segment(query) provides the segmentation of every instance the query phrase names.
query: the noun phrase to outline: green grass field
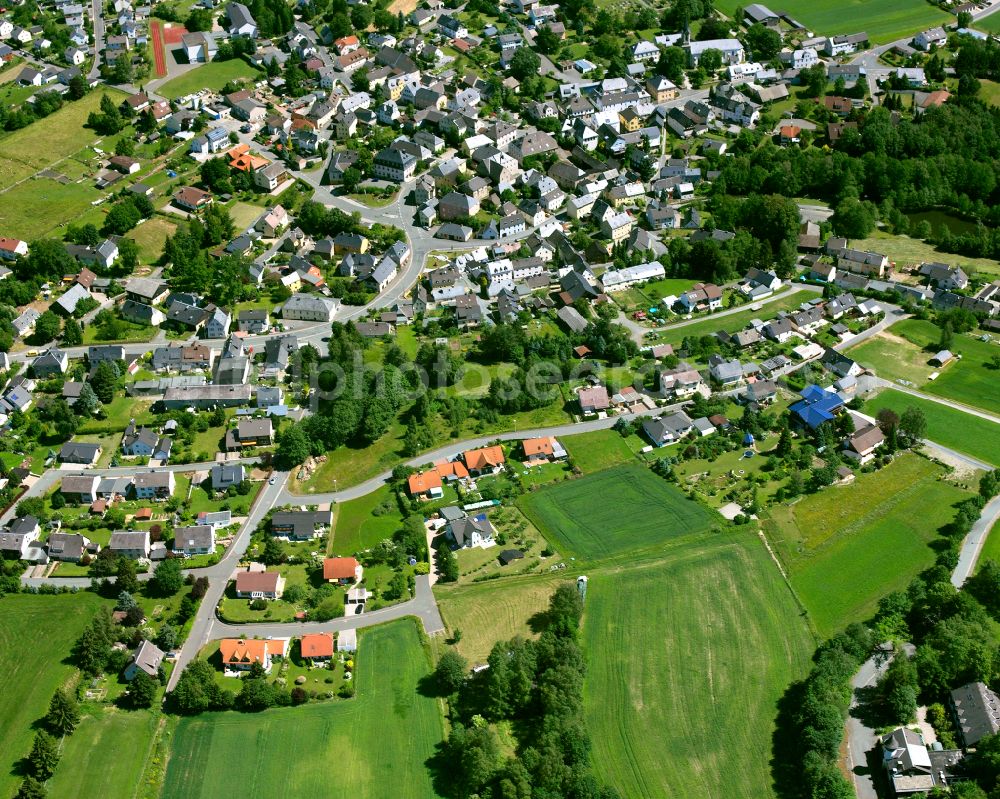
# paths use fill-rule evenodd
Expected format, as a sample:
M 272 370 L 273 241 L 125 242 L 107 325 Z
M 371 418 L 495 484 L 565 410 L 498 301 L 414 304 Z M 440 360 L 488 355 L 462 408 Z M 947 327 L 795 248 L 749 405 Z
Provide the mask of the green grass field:
M 586 474 L 588 474 L 634 460 L 634 454 L 623 437 L 616 431 L 608 429 L 559 438 L 564 446 L 576 465 Z
M 565 576 L 539 575 L 457 585 L 438 583 L 434 589 L 442 616 L 449 631 L 462 630 L 462 638 L 455 646 L 471 663 L 484 663 L 495 641 L 509 639 L 517 635 L 530 638 L 534 634 L 529 621 L 535 614 L 545 611 L 555 587 Z
M 834 0 L 820 0 L 814 3 L 807 0 L 793 0 L 780 9 L 788 14 L 817 34 L 833 35 L 863 31 L 867 32 L 873 43 L 887 43 L 935 25 L 944 25 L 953 18 L 949 15 L 920 0 L 851 0 L 839 3 Z M 723 0 L 715 7 L 730 16 L 741 3 L 736 0 Z
M 4 598 L 0 615 L 0 669 L 4 675 L 6 690 L 0 692 L 0 796 L 11 796 L 21 780 L 11 773 L 13 767 L 28 753 L 35 732 L 32 726 L 46 712 L 53 693 L 70 679 L 75 669 L 66 662 L 77 639 L 103 602 L 95 595 L 87 591 L 74 595 L 52 596 L 30 595 L 12 595 Z
M 173 235 L 177 228 L 176 223 L 159 216 L 155 216 L 147 220 L 131 231 L 129 235 L 139 246 L 141 263 L 154 265 L 162 255 L 164 243 L 166 238 Z
M 144 769 L 156 731 L 158 717 L 149 711 L 126 712 L 110 708 L 85 717 L 72 736 L 65 740 L 60 765 L 48 785 L 49 795 L 69 799 L 89 799 L 96 796 L 119 797 L 131 797 L 135 795 L 137 782 Z
M 168 98 L 178 98 L 205 88 L 217 91 L 222 89 L 229 81 L 243 79 L 256 79 L 262 75 L 260 71 L 241 59 L 233 59 L 226 61 L 215 61 L 198 67 L 163 84 L 158 90 L 158 94 Z
M 231 793 L 236 785 L 245 796 L 340 796 L 415 799 L 437 796 L 425 764 L 444 734 L 437 700 L 417 693 L 418 681 L 429 672 L 429 659 L 423 652 L 414 621 L 406 620 L 361 631 L 357 697 L 353 700 L 266 711 L 256 715 L 235 713 L 209 714 L 181 720 L 174 738 L 162 799 L 208 799 Z
M 923 399 L 898 391 L 887 389 L 865 403 L 864 412 L 875 417 L 881 408 L 888 408 L 899 414 L 912 406 L 922 409 L 927 423 L 927 438 L 946 447 L 962 452 L 980 460 L 1000 467 L 1000 426 L 981 418 L 949 407 L 933 401 Z
M 685 337 L 693 336 L 697 337 L 712 335 L 719 330 L 737 331 L 743 328 L 753 319 L 758 318 L 766 321 L 775 318 L 780 311 L 787 311 L 798 308 L 800 304 L 808 300 L 814 295 L 801 292 L 797 292 L 780 297 L 771 302 L 765 301 L 760 310 L 754 311 L 749 306 L 739 312 L 725 316 L 714 315 L 693 317 L 700 320 L 691 323 L 665 329 L 658 340 L 679 345 Z
M 930 244 L 915 238 L 887 233 L 883 231 L 875 231 L 870 239 L 852 240 L 851 245 L 859 249 L 876 251 L 885 254 L 901 268 L 927 262 L 935 261 L 962 267 L 968 271 L 970 266 L 976 271 L 994 276 L 1000 276 L 1000 263 L 995 260 L 983 258 L 972 258 L 962 255 L 940 251 Z M 1000 15 L 995 18 L 1000 23 Z
M 955 485 L 938 479 L 946 470 L 914 454 L 903 454 L 881 471 L 860 475 L 847 486 L 834 486 L 805 497 L 790 506 L 772 506 L 764 525 L 771 542 L 777 547 L 789 571 L 791 583 L 808 610 L 820 634 L 827 637 L 849 623 L 868 617 L 881 596 L 904 587 L 915 574 L 932 563 L 936 553 L 928 546 L 938 535 L 938 529 L 953 519 L 955 503 L 970 495 Z
M 753 799 L 773 796 L 769 757 L 777 701 L 791 682 L 805 674 L 813 642 L 793 598 L 761 544 L 751 534 L 684 548 L 668 561 L 590 575 L 583 629 L 587 663 L 585 708 L 593 745 L 592 761 L 599 780 L 614 786 L 628 799 L 690 798 Z
M 1000 16 L 994 13 L 974 23 L 974 28 L 991 33 L 1000 33 Z
M 349 556 L 359 551 L 373 547 L 381 541 L 392 536 L 402 525 L 396 501 L 390 488 L 385 486 L 360 498 L 339 504 L 330 545 L 329 552 L 340 556 Z M 390 512 L 379 515 L 373 515 L 372 511 L 386 503 L 390 503 Z
M 124 93 L 114 89 L 106 88 L 99 91 L 93 91 L 80 100 L 68 103 L 58 111 L 42 120 L 12 133 L 0 137 L 0 188 L 5 188 L 62 159 L 68 158 L 99 139 L 93 130 L 84 127 L 89 113 L 99 108 L 102 94 L 106 93 L 117 101 L 125 97 Z M 6 196 L 0 206 L 9 205 Z
M 1000 522 L 997 522 L 991 529 L 980 553 L 977 565 L 977 567 L 981 567 L 984 562 L 988 560 L 992 560 L 1000 563 Z
M 719 517 L 703 506 L 688 498 L 675 487 L 641 466 L 635 465 L 601 471 L 588 477 L 566 482 L 522 497 L 519 503 L 525 514 L 546 538 L 552 541 L 560 552 L 586 560 L 606 558 L 664 543 L 683 535 L 707 531 Z
M 928 361 L 940 340 L 940 328 L 930 321 L 914 319 L 906 319 L 892 325 L 888 331 L 850 350 L 851 356 L 864 366 L 874 368 L 880 377 L 890 380 L 908 379 L 916 389 L 1000 415 L 1000 393 L 996 389 L 1000 381 L 1000 372 L 992 368 L 991 359 L 1000 354 L 1000 344 L 982 341 L 971 335 L 955 335 L 949 350 L 963 357 L 940 368 L 929 366 Z M 937 371 L 938 377 L 932 381 L 927 377 Z

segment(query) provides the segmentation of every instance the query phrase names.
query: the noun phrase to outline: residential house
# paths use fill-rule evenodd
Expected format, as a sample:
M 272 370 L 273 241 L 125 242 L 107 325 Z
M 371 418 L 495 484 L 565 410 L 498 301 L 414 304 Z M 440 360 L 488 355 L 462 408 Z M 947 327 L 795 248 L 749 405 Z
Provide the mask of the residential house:
M 285 658 L 288 648 L 288 638 L 273 638 L 269 639 L 222 639 L 219 644 L 219 650 L 221 661 L 226 672 L 248 672 L 254 663 L 260 664 L 263 668 L 265 673 L 270 674 L 274 658 Z
M 312 633 L 302 635 L 300 639 L 300 656 L 311 664 L 327 663 L 332 659 L 334 652 L 334 641 L 332 633 Z
M 99 550 L 98 546 L 82 535 L 58 532 L 51 532 L 48 537 L 46 544 L 47 554 L 51 560 L 78 563 L 82 560 L 84 555 L 95 554 Z
M 40 532 L 39 520 L 33 515 L 24 515 L 12 521 L 6 530 L 0 530 L 0 553 L 6 556 L 21 559 L 26 557 L 34 544 L 38 539 Z
M 353 557 L 330 557 L 323 560 L 323 577 L 326 582 L 342 585 L 353 585 L 361 582 L 363 575 L 363 566 Z
M 151 471 L 151 472 L 136 474 L 134 478 L 134 491 L 137 499 L 152 499 L 165 500 L 170 498 L 173 494 L 175 487 L 174 473 L 170 471 Z
M 817 428 L 822 424 L 833 419 L 844 408 L 844 402 L 838 394 L 826 390 L 814 384 L 809 384 L 800 392 L 801 400 L 790 406 L 791 413 L 803 424 L 813 429 Z
M 245 36 L 251 38 L 256 38 L 258 34 L 258 30 L 256 22 L 248 8 L 241 3 L 233 1 L 229 3 L 226 8 L 227 28 L 230 34 L 234 36 Z
M 210 480 L 213 491 L 224 491 L 231 487 L 239 485 L 245 481 L 246 477 L 246 472 L 245 467 L 241 464 L 235 464 L 217 463 L 210 469 Z
M 150 552 L 150 541 L 149 530 L 141 531 L 116 531 L 112 533 L 108 548 L 118 556 L 134 560 L 143 559 L 148 559 Z
M 466 451 L 461 456 L 469 475 L 476 476 L 487 474 L 494 474 L 502 469 L 505 463 L 505 458 L 502 447 L 497 445 Z
M 274 600 L 280 599 L 283 595 L 285 584 L 285 579 L 279 572 L 257 571 L 246 570 L 237 572 L 235 583 L 236 596 L 240 598 Z
M 270 418 L 263 419 L 240 419 L 235 429 L 229 429 L 226 434 L 225 446 L 228 451 L 236 451 L 252 447 L 268 446 L 273 443 L 274 437 L 272 422 Z
M 660 389 L 663 396 L 668 398 L 683 399 L 701 391 L 704 386 L 704 381 L 700 373 L 690 365 L 685 362 L 681 362 L 675 367 L 660 373 Z
M 59 462 L 75 464 L 87 466 L 92 466 L 96 464 L 102 452 L 102 448 L 100 444 L 83 442 L 66 442 L 60 449 L 58 456 Z
M 691 432 L 694 427 L 693 420 L 682 410 L 668 416 L 651 419 L 647 418 L 642 422 L 643 431 L 655 447 L 660 447 L 675 443 Z
M 560 442 L 553 435 L 534 438 L 524 439 L 522 445 L 526 461 L 530 463 L 552 462 L 565 459 L 567 454 Z
M 272 514 L 271 523 L 271 533 L 277 536 L 286 537 L 290 540 L 299 541 L 309 540 L 320 534 L 323 528 L 329 527 L 332 521 L 332 511 L 313 511 L 293 510 L 291 511 L 277 511 Z
M 982 682 L 972 682 L 951 691 L 950 698 L 950 707 L 964 747 L 975 747 L 985 736 L 1000 734 L 1000 698 Z
M 141 672 L 155 679 L 159 679 L 162 662 L 166 654 L 150 641 L 144 639 L 134 651 L 123 673 L 126 681 L 131 682 Z
M 607 410 L 610 406 L 610 398 L 606 387 L 601 385 L 582 388 L 578 393 L 578 400 L 582 415 L 590 415 Z
M 97 498 L 97 488 L 100 478 L 94 476 L 82 475 L 67 475 L 62 479 L 60 491 L 68 502 L 93 503 Z
M 340 306 L 339 300 L 316 295 L 299 293 L 292 296 L 283 305 L 281 311 L 283 320 L 295 320 L 325 322 L 332 322 L 335 315 Z
M 494 529 L 486 514 L 479 514 L 473 518 L 463 515 L 449 521 L 446 527 L 446 534 L 452 541 L 457 548 L 487 547 L 494 546 Z
M 859 427 L 844 440 L 843 447 L 845 455 L 863 465 L 874 459 L 877 449 L 885 443 L 885 437 L 880 428 L 873 424 L 869 424 Z

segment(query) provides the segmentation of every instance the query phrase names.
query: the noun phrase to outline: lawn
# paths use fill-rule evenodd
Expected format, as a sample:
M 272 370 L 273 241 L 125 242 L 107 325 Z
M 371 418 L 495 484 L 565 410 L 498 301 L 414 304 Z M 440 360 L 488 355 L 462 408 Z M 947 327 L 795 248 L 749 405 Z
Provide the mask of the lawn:
M 628 446 L 625 439 L 616 431 L 609 429 L 563 437 L 559 439 L 577 467 L 586 474 L 592 473 L 613 466 L 632 461 L 635 457 L 633 452 Z
M 99 108 L 102 94 L 108 94 L 117 101 L 125 97 L 125 93 L 112 89 L 91 92 L 80 100 L 68 103 L 52 115 L 10 134 L 0 137 L 0 188 L 4 188 L 45 168 L 62 159 L 68 158 L 96 141 L 98 137 L 94 131 L 84 127 L 89 114 Z M 5 197 L 0 206 L 10 206 L 9 197 Z
M 996 34 L 1000 32 L 1000 14 L 994 13 L 986 17 L 979 20 L 974 23 L 973 27 L 977 29 Z
M 226 61 L 215 61 L 198 67 L 163 84 L 157 91 L 161 96 L 169 98 L 178 98 L 198 91 L 205 88 L 218 91 L 231 81 L 242 79 L 256 79 L 262 75 L 260 71 L 241 59 L 233 59 Z
M 89 799 L 96 796 L 119 797 L 135 796 L 137 782 L 143 773 L 154 739 L 159 717 L 148 711 L 134 711 L 124 712 L 114 708 L 103 708 L 84 717 L 74 734 L 65 740 L 60 765 L 48 785 L 50 796 L 66 799 Z
M 522 497 L 518 504 L 536 528 L 564 554 L 587 560 L 596 560 L 658 545 L 687 534 L 705 532 L 721 519 L 708 509 L 687 497 L 676 487 L 639 465 L 630 465 L 603 471 L 588 477 L 562 483 Z
M 923 399 L 888 388 L 866 402 L 863 410 L 867 414 L 875 416 L 881 408 L 888 408 L 900 414 L 909 407 L 916 407 L 923 411 L 927 424 L 926 438 L 947 447 L 1000 467 L 1000 426 L 979 417 L 968 414 L 933 401 Z
M 773 796 L 770 749 L 777 702 L 790 683 L 804 675 L 814 643 L 791 594 L 761 544 L 749 533 L 703 546 L 683 547 L 668 561 L 590 575 L 582 636 L 587 664 L 584 704 L 593 746 L 592 761 L 598 778 L 631 799 L 685 798 L 754 799 Z
M 93 210 L 91 203 L 105 195 L 90 182 L 64 184 L 49 178 L 33 178 L 14 186 L 0 194 L 0 226 L 15 236 L 27 240 L 32 240 L 51 235 L 61 238 L 62 232 L 58 229 L 71 222 L 77 222 L 82 215 Z M 5 155 L 0 155 L 0 174 L 3 173 Z M 100 220 L 92 220 L 99 227 L 104 223 Z
M 415 799 L 437 796 L 426 763 L 444 736 L 438 700 L 418 694 L 417 684 L 431 669 L 413 620 L 404 620 L 360 632 L 357 698 L 349 701 L 312 704 L 304 707 L 270 710 L 259 714 L 217 713 L 182 719 L 175 734 L 162 799 L 204 799 L 230 793 L 236 784 L 246 796 L 303 796 L 335 794 L 340 796 Z
M 328 549 L 330 555 L 347 556 L 374 546 L 384 539 L 389 538 L 403 525 L 396 500 L 391 489 L 386 485 L 377 490 L 356 499 L 339 504 L 333 531 Z
M 139 225 L 128 234 L 138 245 L 140 262 L 151 265 L 155 264 L 161 257 L 165 240 L 169 236 L 173 235 L 177 227 L 176 223 L 159 216 L 154 216 Z
M 844 3 L 833 0 L 820 0 L 814 3 L 807 0 L 794 0 L 781 6 L 781 10 L 787 13 L 816 34 L 831 35 L 866 31 L 873 43 L 887 43 L 916 33 L 931 26 L 948 24 L 952 17 L 920 0 L 848 0 Z M 742 7 L 738 0 L 722 0 L 716 7 L 726 15 L 732 15 L 737 7 Z
M 3 599 L 3 611 L 0 615 L 0 664 L 7 689 L 0 693 L 0 751 L 3 759 L 0 765 L 0 796 L 11 796 L 21 780 L 10 773 L 15 764 L 28 753 L 34 734 L 33 724 L 46 712 L 53 693 L 70 679 L 76 670 L 66 662 L 78 637 L 103 602 L 89 591 L 73 595 L 53 596 L 29 595 L 10 595 Z
M 1000 355 L 1000 346 L 992 341 L 984 342 L 971 335 L 955 334 L 949 350 L 963 357 L 940 368 L 930 367 L 928 360 L 937 348 L 941 332 L 939 327 L 930 321 L 915 319 L 906 319 L 892 325 L 889 330 L 851 350 L 850 355 L 863 365 L 874 367 L 881 378 L 892 380 L 904 379 L 912 382 L 917 389 L 996 414 L 1000 414 L 1000 393 L 996 389 L 1000 379 L 1000 373 L 990 365 L 992 358 Z M 940 375 L 933 381 L 927 379 L 934 371 Z
M 935 551 L 928 545 L 937 538 L 939 529 L 953 519 L 955 503 L 969 496 L 968 492 L 940 479 L 946 470 L 914 454 L 903 454 L 881 471 L 860 475 L 850 485 L 830 487 L 790 505 L 771 506 L 764 524 L 766 532 L 779 551 L 789 571 L 791 582 L 822 636 L 829 636 L 850 622 L 868 617 L 881 596 L 906 586 L 914 575 L 934 562 Z
M 960 266 L 967 270 L 970 266 L 976 271 L 996 277 L 1000 275 L 1000 264 L 995 260 L 983 258 L 974 258 L 940 251 L 933 246 L 919 239 L 877 231 L 869 239 L 852 240 L 850 244 L 858 249 L 876 251 L 886 255 L 901 268 L 922 263 L 935 261 Z
M 991 529 L 985 542 L 981 550 L 977 565 L 980 567 L 988 560 L 992 560 L 1000 563 L 1000 522 L 997 522 Z
M 546 609 L 556 585 L 566 577 L 546 574 L 458 585 L 439 583 L 435 586 L 435 593 L 441 614 L 450 633 L 461 630 L 462 636 L 456 647 L 471 663 L 484 663 L 495 641 L 509 639 L 517 635 L 530 638 L 534 633 L 530 621 L 532 617 Z

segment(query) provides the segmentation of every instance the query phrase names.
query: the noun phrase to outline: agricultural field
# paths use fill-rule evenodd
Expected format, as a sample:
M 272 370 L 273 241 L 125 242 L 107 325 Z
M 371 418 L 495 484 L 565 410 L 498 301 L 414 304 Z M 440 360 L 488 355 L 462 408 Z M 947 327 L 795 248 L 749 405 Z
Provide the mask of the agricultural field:
M 874 368 L 879 376 L 889 380 L 907 380 L 916 388 L 927 393 L 943 397 L 1000 415 L 1000 394 L 995 390 L 1000 376 L 1000 371 L 993 367 L 992 359 L 1000 355 L 1000 345 L 990 341 L 985 342 L 971 334 L 955 334 L 949 350 L 963 357 L 940 368 L 930 367 L 928 360 L 937 348 L 941 332 L 939 327 L 929 320 L 907 319 L 895 323 L 887 331 L 849 351 L 851 356 L 863 365 Z M 933 381 L 927 379 L 934 371 L 940 375 Z
M 10 595 L 3 599 L 3 612 L 0 616 L 0 668 L 3 672 L 6 689 L 0 693 L 0 795 L 11 796 L 21 780 L 11 772 L 16 763 L 29 752 L 35 731 L 32 725 L 46 712 L 53 693 L 70 680 L 76 670 L 66 662 L 78 637 L 103 603 L 95 594 L 82 592 L 75 595 L 50 596 L 36 595 Z
M 821 0 L 817 3 L 806 0 L 794 0 L 780 8 L 818 35 L 829 35 L 851 33 L 862 31 L 867 32 L 873 44 L 887 43 L 916 33 L 931 26 L 948 24 L 952 17 L 920 0 L 851 0 L 839 3 L 834 0 Z M 729 16 L 741 5 L 737 0 L 722 0 L 716 7 Z
M 413 620 L 403 620 L 361 631 L 357 695 L 354 700 L 269 710 L 253 716 L 234 712 L 206 714 L 181 720 L 172 742 L 172 755 L 167 769 L 163 799 L 204 799 L 230 793 L 236 784 L 246 796 L 295 796 L 328 795 L 335 781 L 337 795 L 377 799 L 390 795 L 404 799 L 422 799 L 437 796 L 426 763 L 444 736 L 438 700 L 418 693 L 418 683 L 431 669 Z
M 863 409 L 865 413 L 874 416 L 883 408 L 888 408 L 900 414 L 909 407 L 916 407 L 923 411 L 927 424 L 927 438 L 939 444 L 1000 467 L 1000 426 L 985 419 L 952 408 L 937 402 L 920 398 L 898 391 L 888 389 L 881 392 L 875 397 L 867 400 Z
M 50 795 L 68 799 L 89 799 L 96 796 L 129 797 L 135 794 L 137 781 L 143 772 L 153 744 L 159 717 L 148 711 L 122 711 L 111 707 L 85 716 L 76 730 L 64 743 L 60 765 L 48 785 Z
M 707 532 L 719 518 L 713 512 L 687 497 L 678 489 L 642 466 L 636 465 L 606 470 L 591 476 L 563 483 L 522 497 L 518 502 L 527 517 L 562 553 L 588 561 L 617 556 L 626 552 L 655 547 L 687 534 Z
M 590 574 L 583 628 L 586 660 L 585 709 L 594 749 L 592 759 L 597 777 L 631 799 L 687 798 L 754 799 L 774 796 L 769 754 L 777 701 L 789 684 L 805 674 L 814 644 L 797 605 L 760 542 L 751 533 L 682 547 L 667 561 Z
M 545 575 L 516 577 L 462 585 L 436 584 L 435 589 L 440 611 L 448 629 L 453 633 L 457 629 L 462 631 L 461 640 L 454 646 L 472 663 L 484 663 L 495 641 L 509 639 L 517 635 L 530 638 L 537 631 L 532 624 L 532 618 L 545 610 L 558 582 L 566 579 L 565 575 Z
M 168 98 L 178 98 L 206 88 L 216 91 L 221 90 L 229 81 L 244 79 L 256 79 L 264 74 L 240 58 L 226 61 L 215 61 L 195 68 L 163 84 L 157 91 L 161 96 Z
M 969 496 L 968 492 L 944 480 L 945 469 L 915 454 L 905 453 L 879 472 L 858 475 L 852 484 L 832 486 L 789 505 L 772 506 L 764 522 L 765 531 L 779 552 L 789 572 L 792 586 L 809 612 L 820 635 L 826 637 L 851 622 L 868 617 L 880 597 L 906 586 L 913 576 L 934 562 L 935 553 L 929 545 L 937 538 L 939 529 L 953 519 L 955 503 Z

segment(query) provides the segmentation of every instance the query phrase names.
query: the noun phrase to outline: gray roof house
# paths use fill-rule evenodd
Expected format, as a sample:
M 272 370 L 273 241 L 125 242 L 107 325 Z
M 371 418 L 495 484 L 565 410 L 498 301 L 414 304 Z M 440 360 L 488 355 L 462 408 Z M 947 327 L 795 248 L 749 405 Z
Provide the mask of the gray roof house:
M 963 745 L 967 747 L 974 747 L 984 736 L 997 734 L 1000 730 L 1000 698 L 982 682 L 973 682 L 953 690 L 950 696 L 952 710 L 961 733 Z
M 165 655 L 166 654 L 148 640 L 143 640 L 133 653 L 124 671 L 126 681 L 132 681 L 141 670 L 151 677 L 156 678 Z
M 654 445 L 659 447 L 677 442 L 693 429 L 693 420 L 683 410 L 669 416 L 643 420 L 643 430 Z

